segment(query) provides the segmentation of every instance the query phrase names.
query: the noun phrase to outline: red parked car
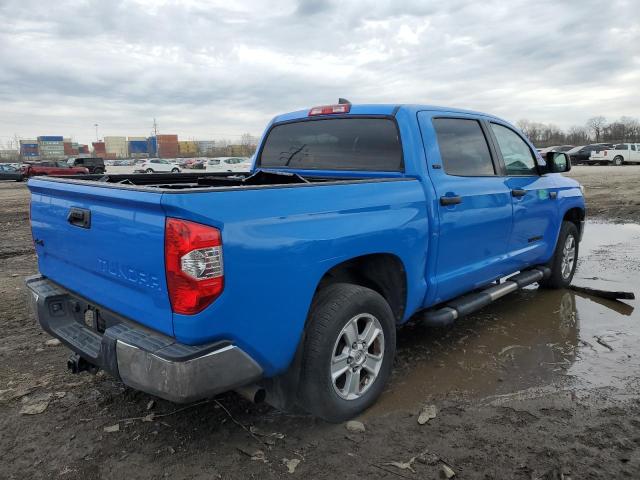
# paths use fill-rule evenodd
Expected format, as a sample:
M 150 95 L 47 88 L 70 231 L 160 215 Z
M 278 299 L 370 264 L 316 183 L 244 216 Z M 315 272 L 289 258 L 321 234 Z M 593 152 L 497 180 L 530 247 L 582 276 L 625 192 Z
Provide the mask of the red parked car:
M 65 162 L 61 161 L 57 162 L 51 161 L 46 161 L 44 162 L 36 162 L 24 163 L 22 166 L 22 172 L 24 177 L 26 178 L 39 175 L 71 175 L 88 174 L 89 170 L 84 167 L 71 167 Z

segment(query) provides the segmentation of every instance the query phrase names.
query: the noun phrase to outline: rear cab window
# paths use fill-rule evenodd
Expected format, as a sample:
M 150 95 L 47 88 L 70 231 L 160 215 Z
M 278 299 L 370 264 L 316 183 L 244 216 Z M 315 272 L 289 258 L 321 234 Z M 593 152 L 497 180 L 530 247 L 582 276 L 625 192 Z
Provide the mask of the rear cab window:
M 297 121 L 288 123 L 278 124 L 271 128 L 265 140 L 256 164 L 264 168 L 315 170 L 384 171 L 401 173 L 404 169 L 401 142 L 395 121 L 389 118 L 349 118 L 341 117 Z
M 433 118 L 433 125 L 435 130 L 443 166 L 446 174 L 457 176 L 492 176 L 496 174 L 495 168 L 486 138 L 479 122 L 473 119 L 449 118 Z

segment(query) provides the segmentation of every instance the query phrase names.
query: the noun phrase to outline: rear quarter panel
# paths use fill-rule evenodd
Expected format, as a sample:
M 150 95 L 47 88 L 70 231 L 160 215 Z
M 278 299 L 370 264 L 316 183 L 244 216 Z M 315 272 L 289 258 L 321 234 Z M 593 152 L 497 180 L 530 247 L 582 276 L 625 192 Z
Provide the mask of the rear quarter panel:
M 310 304 L 320 279 L 332 267 L 350 258 L 373 253 L 389 253 L 397 256 L 404 265 L 407 277 L 407 315 L 420 306 L 425 290 L 424 277 L 428 228 L 423 189 L 417 180 L 400 179 L 393 181 L 251 189 L 234 191 L 164 194 L 162 202 L 167 216 L 181 218 L 218 227 L 222 231 L 225 277 L 225 291 L 213 304 L 199 314 L 192 316 L 174 315 L 174 331 L 178 341 L 194 344 L 220 339 L 231 339 L 261 363 L 267 375 L 273 375 L 285 369 L 292 359 L 303 331 Z

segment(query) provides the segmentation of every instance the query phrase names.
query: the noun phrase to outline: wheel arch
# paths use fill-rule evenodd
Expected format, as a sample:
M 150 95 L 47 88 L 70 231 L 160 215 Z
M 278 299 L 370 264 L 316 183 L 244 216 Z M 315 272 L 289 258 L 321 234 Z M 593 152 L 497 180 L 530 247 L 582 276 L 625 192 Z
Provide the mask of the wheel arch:
M 388 303 L 398 324 L 403 319 L 407 303 L 407 274 L 403 262 L 397 255 L 389 253 L 374 253 L 355 257 L 345 260 L 333 266 L 324 273 L 315 289 L 314 296 L 328 284 L 339 282 L 351 283 L 372 289 L 381 295 Z
M 586 213 L 584 208 L 578 207 L 572 207 L 567 210 L 564 214 L 562 220 L 563 222 L 566 221 L 574 223 L 578 231 L 580 240 L 582 239 L 585 217 Z

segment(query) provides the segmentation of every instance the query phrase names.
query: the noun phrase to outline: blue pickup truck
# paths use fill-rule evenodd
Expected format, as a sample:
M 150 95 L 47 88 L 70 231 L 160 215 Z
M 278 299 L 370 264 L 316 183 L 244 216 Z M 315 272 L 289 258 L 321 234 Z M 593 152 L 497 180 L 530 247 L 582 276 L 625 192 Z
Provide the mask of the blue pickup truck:
M 516 128 L 495 116 L 463 110 L 417 105 L 358 105 L 344 102 L 276 116 L 267 127 L 248 174 L 209 174 L 205 173 L 106 175 L 30 179 L 30 216 L 40 275 L 27 279 L 39 324 L 73 351 L 68 367 L 73 371 L 104 369 L 130 387 L 177 402 L 189 402 L 232 389 L 262 398 L 284 409 L 302 409 L 332 422 L 355 416 L 377 400 L 390 376 L 395 350 L 396 327 L 412 319 L 443 326 L 515 290 L 534 283 L 553 289 L 568 286 L 575 270 L 586 210 L 580 184 L 559 174 L 571 168 L 566 153 L 549 152 L 544 159 Z

